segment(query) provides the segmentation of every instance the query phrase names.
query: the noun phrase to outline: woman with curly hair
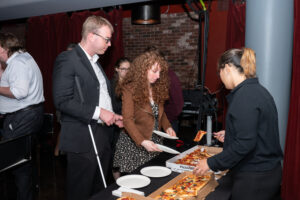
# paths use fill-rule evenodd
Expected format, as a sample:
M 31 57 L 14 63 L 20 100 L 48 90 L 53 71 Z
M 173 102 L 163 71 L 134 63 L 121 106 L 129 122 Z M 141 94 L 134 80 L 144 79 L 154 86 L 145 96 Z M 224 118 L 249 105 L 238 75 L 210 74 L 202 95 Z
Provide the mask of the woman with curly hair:
M 121 133 L 117 144 L 114 159 L 114 167 L 119 167 L 121 173 L 129 173 L 153 158 L 159 154 L 160 150 L 155 143 L 162 144 L 162 137 L 152 134 L 153 130 L 159 130 L 162 128 L 167 133 L 172 136 L 176 136 L 176 135 L 169 122 L 164 111 L 164 103 L 168 98 L 169 90 L 168 69 L 168 65 L 164 58 L 156 51 L 152 50 L 148 50 L 137 57 L 132 63 L 130 68 L 123 81 L 122 88 L 122 109 L 123 121 L 126 133 Z

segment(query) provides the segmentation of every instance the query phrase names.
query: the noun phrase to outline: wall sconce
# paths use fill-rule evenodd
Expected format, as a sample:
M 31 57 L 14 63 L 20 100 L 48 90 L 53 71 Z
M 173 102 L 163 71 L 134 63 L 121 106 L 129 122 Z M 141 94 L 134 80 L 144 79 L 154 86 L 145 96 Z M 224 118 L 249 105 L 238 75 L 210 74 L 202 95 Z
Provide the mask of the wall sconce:
M 132 8 L 131 21 L 132 24 L 144 24 L 142 25 L 159 24 L 160 22 L 160 6 L 157 4 L 144 4 L 142 5 L 138 5 Z

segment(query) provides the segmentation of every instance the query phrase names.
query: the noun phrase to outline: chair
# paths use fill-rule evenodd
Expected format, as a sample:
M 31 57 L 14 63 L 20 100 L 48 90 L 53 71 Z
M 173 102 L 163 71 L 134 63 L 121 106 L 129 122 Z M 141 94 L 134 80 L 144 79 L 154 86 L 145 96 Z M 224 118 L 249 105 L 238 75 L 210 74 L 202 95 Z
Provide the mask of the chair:
M 21 165 L 32 160 L 32 150 L 31 146 L 32 142 L 32 134 L 27 134 L 29 135 L 25 135 L 10 139 L 0 141 L 0 159 L 1 157 L 0 166 L 0 171 L 1 193 L 0 198 L 4 198 L 4 199 L 8 198 L 7 189 L 7 182 L 6 184 L 7 177 L 5 172 L 12 168 L 17 167 L 15 166 Z
M 33 182 L 37 190 L 39 189 L 40 185 L 40 147 L 43 142 L 44 138 L 48 137 L 49 135 L 53 136 L 53 114 L 49 113 L 45 113 L 43 117 L 44 122 L 39 132 L 34 134 L 29 134 L 6 140 L 0 141 L 0 156 L 1 160 L 0 165 L 0 173 L 19 165 L 32 160 L 34 164 L 33 165 Z M 6 188 L 6 184 L 4 184 L 3 187 Z M 2 174 L 5 175 L 5 173 Z
M 44 113 L 43 116 L 43 124 L 37 136 L 36 147 L 35 152 L 33 153 L 35 158 L 34 159 L 36 163 L 36 173 L 34 174 L 35 186 L 38 191 L 40 188 L 41 167 L 41 155 L 45 155 L 45 153 L 50 153 L 50 156 L 46 156 L 51 160 L 48 162 L 52 163 L 52 169 L 53 167 L 52 174 L 53 178 L 54 176 L 54 180 L 56 179 L 55 172 L 55 165 L 53 157 L 53 148 L 48 142 L 50 138 L 51 141 L 54 134 L 54 115 L 51 113 Z
M 43 124 L 38 134 L 37 135 L 37 153 L 36 151 L 37 160 L 39 160 L 40 152 L 41 150 L 44 151 L 52 151 L 52 150 L 49 144 L 48 143 L 49 137 L 51 141 L 54 134 L 54 125 L 53 121 L 54 119 L 54 115 L 51 113 L 44 113 L 43 116 Z
M 0 141 L 0 156 L 1 160 L 0 165 L 0 172 L 6 171 L 7 170 L 13 167 L 29 161 L 32 159 L 31 148 L 32 141 L 32 137 L 31 134 L 28 134 L 11 139 Z

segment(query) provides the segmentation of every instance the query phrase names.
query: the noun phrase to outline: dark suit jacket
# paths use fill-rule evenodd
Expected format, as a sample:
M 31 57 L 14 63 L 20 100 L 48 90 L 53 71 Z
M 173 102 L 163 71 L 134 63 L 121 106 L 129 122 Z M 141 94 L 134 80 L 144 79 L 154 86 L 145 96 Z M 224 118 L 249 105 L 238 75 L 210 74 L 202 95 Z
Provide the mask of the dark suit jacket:
M 96 125 L 96 120 L 92 119 L 95 109 L 99 104 L 99 89 L 100 85 L 93 68 L 83 50 L 78 45 L 72 50 L 63 52 L 57 57 L 54 65 L 53 78 L 53 96 L 56 109 L 61 110 L 61 121 L 60 150 L 68 152 L 88 152 L 92 147 L 91 139 L 89 133 L 88 124 L 91 124 L 93 130 Z M 79 80 L 84 101 L 82 103 L 79 93 L 78 87 L 76 86 L 75 77 Z M 110 83 L 106 77 L 104 72 L 99 63 L 97 64 L 102 71 L 107 83 L 108 89 L 111 95 Z

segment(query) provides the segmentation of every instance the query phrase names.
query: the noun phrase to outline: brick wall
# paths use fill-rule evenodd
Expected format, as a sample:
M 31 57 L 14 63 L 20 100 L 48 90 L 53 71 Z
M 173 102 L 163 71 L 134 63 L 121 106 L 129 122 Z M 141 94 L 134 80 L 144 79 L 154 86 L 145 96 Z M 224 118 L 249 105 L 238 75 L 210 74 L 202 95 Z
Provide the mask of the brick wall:
M 124 18 L 123 23 L 123 33 L 124 49 L 125 55 L 131 59 L 135 58 L 139 54 L 148 46 L 156 46 L 165 54 L 170 66 L 178 76 L 184 88 L 192 87 L 196 84 L 197 68 L 196 64 L 197 62 L 197 57 L 196 57 L 198 37 L 198 23 L 189 18 L 186 13 L 173 13 L 169 14 L 161 14 L 161 24 L 155 25 L 131 25 L 131 18 Z

